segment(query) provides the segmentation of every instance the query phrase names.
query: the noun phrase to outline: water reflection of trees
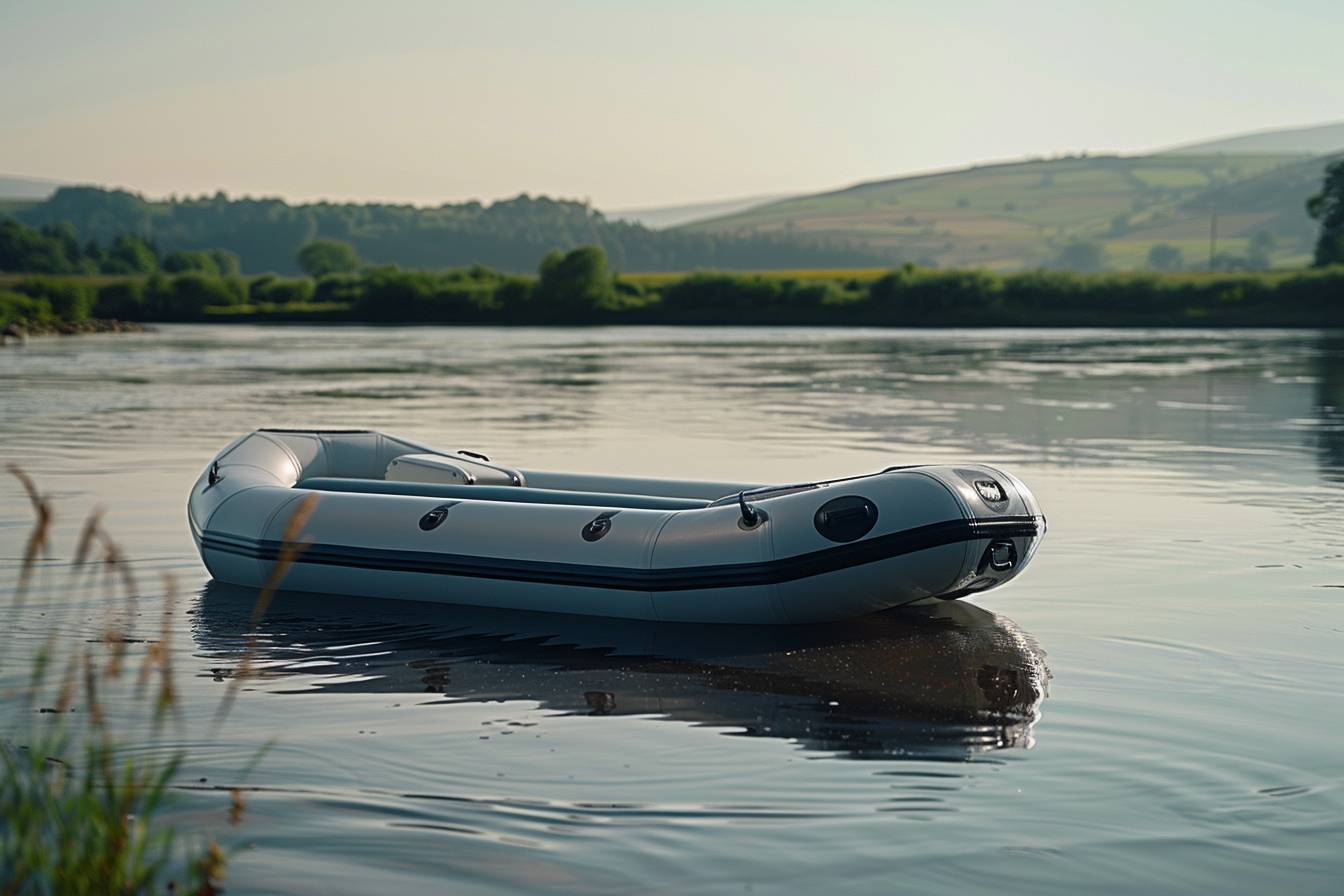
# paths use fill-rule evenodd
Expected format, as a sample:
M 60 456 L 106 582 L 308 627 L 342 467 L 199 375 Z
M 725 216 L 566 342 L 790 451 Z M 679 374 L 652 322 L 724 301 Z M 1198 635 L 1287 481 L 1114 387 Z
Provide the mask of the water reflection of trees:
M 432 693 L 451 701 L 533 700 L 546 708 L 583 716 L 640 715 L 734 729 L 746 736 L 779 738 L 851 758 L 962 758 L 981 751 L 1028 745 L 1049 677 L 1042 650 L 1010 620 L 958 601 L 828 625 L 802 627 L 684 626 L 285 593 L 276 602 L 264 626 L 259 663 L 269 688 L 330 692 Z M 255 591 L 211 583 L 203 594 L 194 633 L 219 679 L 231 675 L 243 652 Z
M 1317 422 L 1318 446 L 1323 475 L 1330 480 L 1344 481 L 1344 334 L 1335 332 L 1325 335 L 1319 341 L 1316 354 L 1316 392 L 1314 407 Z

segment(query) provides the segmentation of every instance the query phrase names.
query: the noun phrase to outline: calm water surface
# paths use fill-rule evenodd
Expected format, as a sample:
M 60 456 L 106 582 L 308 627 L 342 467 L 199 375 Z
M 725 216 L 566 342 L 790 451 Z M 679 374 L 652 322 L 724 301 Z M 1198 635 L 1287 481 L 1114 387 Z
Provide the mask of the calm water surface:
M 1344 335 L 1308 332 L 1229 333 L 667 329 L 278 329 L 179 326 L 146 335 L 47 339 L 0 353 L 0 461 L 22 463 L 56 499 L 58 552 L 69 556 L 84 514 L 101 502 L 144 587 L 136 632 L 156 638 L 167 571 L 182 593 L 169 631 L 184 702 L 168 744 L 138 749 L 189 749 L 176 814 L 238 848 L 229 870 L 231 893 L 475 892 L 1053 892 L 1339 892 L 1344 855 Z M 207 582 L 183 519 L 187 489 L 206 461 L 231 437 L 259 425 L 374 427 L 444 447 L 475 449 L 520 465 L 699 478 L 793 481 L 867 472 L 892 464 L 974 458 L 1008 465 L 1037 491 L 1051 529 L 1029 573 L 980 600 L 800 630 L 679 627 L 282 594 L 262 627 L 260 667 L 217 737 L 207 723 L 241 658 L 255 593 Z M 48 562 L 26 607 L 5 619 L 8 682 L 55 619 L 77 636 L 95 634 L 103 616 L 81 604 L 60 561 Z M 12 588 L 30 515 L 14 481 L 0 483 L 0 588 Z M 242 827 L 225 824 L 230 786 L 253 787 Z M 251 773 L 243 766 L 267 742 L 273 745 Z

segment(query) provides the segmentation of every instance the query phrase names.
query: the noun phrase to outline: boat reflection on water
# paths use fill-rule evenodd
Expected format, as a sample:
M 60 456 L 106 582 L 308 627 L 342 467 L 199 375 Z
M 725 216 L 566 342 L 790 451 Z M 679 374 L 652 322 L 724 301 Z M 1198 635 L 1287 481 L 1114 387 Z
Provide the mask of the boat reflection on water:
M 728 626 L 682 625 L 350 598 L 291 592 L 277 595 L 261 627 L 256 668 L 270 690 L 335 693 L 434 693 L 450 701 L 533 701 L 550 710 L 581 716 L 640 715 L 733 729 L 743 735 L 786 739 L 806 748 L 852 758 L 964 758 L 987 750 L 1031 746 L 1033 727 L 1050 678 L 1043 651 L 1008 619 L 961 601 L 899 609 L 844 622 L 809 626 Z M 206 586 L 195 618 L 195 637 L 217 677 L 230 675 L 244 652 L 256 590 L 212 582 Z

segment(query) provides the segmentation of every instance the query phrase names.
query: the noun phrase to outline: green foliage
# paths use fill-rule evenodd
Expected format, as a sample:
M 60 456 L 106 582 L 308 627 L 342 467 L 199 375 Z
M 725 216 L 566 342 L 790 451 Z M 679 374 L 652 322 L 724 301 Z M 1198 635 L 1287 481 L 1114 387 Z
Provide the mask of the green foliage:
M 317 282 L 266 275 L 250 281 L 192 273 L 120 279 L 99 286 L 94 314 L 128 320 L 324 320 L 424 323 L 581 324 L 589 323 L 808 324 L 903 326 L 1039 326 L 1171 325 L 1344 326 L 1344 267 L 1315 271 L 1248 271 L 1246 256 L 1219 256 L 1218 264 L 1238 265 L 1236 270 L 1218 273 L 1083 274 L 1055 269 L 1002 274 L 981 270 L 944 270 L 907 265 L 889 272 L 831 270 L 750 274 L 709 273 L 613 277 L 597 249 L 547 256 L 536 279 L 506 275 L 480 266 L 442 271 L 406 271 L 384 265 L 355 274 L 328 275 Z M 87 287 L 87 278 L 44 278 L 58 285 L 70 282 Z M 44 286 L 42 296 L 61 292 Z
M 615 295 L 613 277 L 608 268 L 605 254 L 599 246 L 584 246 L 565 253 L 555 250 L 544 256 L 539 266 L 539 275 L 535 296 L 539 312 L 544 316 L 557 316 L 583 320 L 598 310 L 611 305 Z
M 169 253 L 163 258 L 160 268 L 166 273 L 185 273 L 189 272 L 228 277 L 239 276 L 240 266 L 238 258 L 234 253 L 219 249 L 209 250 L 175 250 Z
M 76 228 L 68 221 L 52 222 L 35 229 L 14 219 L 0 219 L 0 271 L 52 274 L 102 273 L 120 275 L 151 273 L 159 268 L 158 256 L 153 246 L 141 236 L 128 232 L 116 234 L 106 250 L 94 239 L 81 246 Z M 170 253 L 165 262 L 168 271 L 194 270 L 209 273 L 237 272 L 237 259 L 226 252 L 179 252 Z
M 92 286 L 84 282 L 47 277 L 27 279 L 16 285 L 16 291 L 45 300 L 54 315 L 59 319 L 72 322 L 79 322 L 89 318 L 95 304 L 95 292 Z
M 241 275 L 241 264 L 238 255 L 231 251 L 223 249 L 208 249 L 207 253 L 214 263 L 216 270 L 221 276 L 230 277 L 236 277 Z
M 206 306 L 200 319 L 207 322 L 254 320 L 273 322 L 309 321 L 314 322 L 332 322 L 349 320 L 350 305 L 346 303 L 314 302 L 295 302 L 283 304 L 260 303 L 220 306 Z
M 298 303 L 307 303 L 313 300 L 315 289 L 313 281 L 306 278 L 284 279 L 271 275 L 264 275 L 253 280 L 248 288 L 247 301 L 254 303 L 283 304 Z
M 1326 169 L 1324 181 L 1319 192 L 1307 201 L 1307 210 L 1312 218 L 1320 221 L 1320 232 L 1315 246 L 1314 263 L 1318 266 L 1344 263 L 1344 158 L 1331 163 Z
M 152 246 L 142 237 L 129 233 L 124 233 L 114 238 L 104 255 L 100 268 L 102 272 L 112 274 L 147 274 L 156 271 L 158 267 L 156 254 Z
M 168 784 L 177 763 L 116 757 L 111 744 L 89 738 L 80 751 L 67 733 L 61 731 L 37 737 L 21 752 L 0 745 L 0 801 L 7 835 L 0 850 L 0 864 L 5 870 L 7 893 L 130 894 L 160 891 L 173 868 L 179 838 L 172 829 L 154 820 L 167 809 Z M 215 846 L 205 848 L 210 866 L 222 872 L 223 858 Z M 188 892 L 214 893 L 200 877 L 190 883 Z M 58 761 L 48 757 L 68 757 Z
M 0 219 L 0 271 L 59 274 L 76 273 L 82 269 L 83 255 L 71 226 L 67 224 L 46 225 L 40 229 L 27 226 L 12 219 Z
M 1086 273 L 1094 273 L 1104 270 L 1107 265 L 1105 249 L 1098 243 L 1084 240 L 1076 240 L 1063 245 L 1053 259 L 1050 266 L 1055 268 Z
M 347 242 L 331 239 L 319 239 L 304 245 L 297 254 L 296 260 L 301 270 L 312 277 L 318 278 L 331 274 L 357 272 L 362 262 L 353 247 Z
M 52 310 L 46 299 L 8 290 L 0 290 L 0 327 L 15 323 L 46 321 L 52 317 Z
M 21 679 L 12 673 L 9 650 L 0 649 L 0 669 L 16 686 L 7 690 L 0 712 L 0 891 L 9 896 L 91 896 L 177 892 L 197 896 L 217 896 L 226 856 L 215 842 L 184 835 L 164 819 L 171 802 L 171 783 L 184 757 L 182 750 L 158 751 L 163 724 L 174 708 L 176 691 L 171 668 L 172 583 L 167 579 L 163 625 L 155 642 L 140 641 L 129 629 L 139 595 L 119 549 L 101 528 L 97 512 L 88 519 L 69 582 L 73 603 L 89 606 L 89 595 L 77 593 L 87 582 L 111 599 L 124 598 L 127 611 L 119 622 L 110 615 L 101 636 L 91 639 L 82 630 L 76 639 L 53 627 L 31 661 L 29 673 Z M 21 471 L 10 468 L 26 489 L 37 519 L 20 564 L 18 584 L 6 617 L 13 618 L 22 607 L 40 557 L 47 553 L 51 518 L 50 502 Z M 146 643 L 142 659 L 133 667 L 129 644 Z M 85 564 L 104 567 L 113 574 L 81 576 Z M 232 817 L 241 818 L 242 800 L 235 790 Z M 126 729 L 137 732 L 137 743 L 124 739 Z
M 402 271 L 392 267 L 370 269 L 364 276 L 360 294 L 354 304 L 354 313 L 362 319 L 382 321 L 439 322 L 470 322 L 484 319 L 495 305 L 494 296 L 496 279 L 481 281 L 464 275 L 460 272 Z
M 1180 248 L 1164 243 L 1154 244 L 1149 250 L 1146 261 L 1149 269 L 1159 271 L 1179 271 L 1185 266 L 1183 253 Z
M 320 278 L 317 282 L 313 298 L 316 303 L 348 303 L 353 304 L 359 297 L 362 291 L 363 278 L 353 274 L 332 274 Z
M 145 284 L 141 280 L 131 279 L 123 279 L 104 284 L 98 288 L 97 298 L 93 311 L 94 316 L 103 319 L 111 319 L 129 321 L 142 321 L 147 319 L 146 294 Z
M 788 277 L 761 275 L 732 275 L 703 273 L 691 275 L 668 285 L 662 292 L 659 313 L 670 320 L 680 322 L 721 322 L 726 320 L 743 323 L 800 322 L 812 316 L 823 315 L 824 306 L 843 302 L 847 294 L 840 284 L 827 281 L 803 281 Z
M 170 278 L 157 273 L 145 282 L 145 303 L 150 319 L 172 321 L 186 321 L 199 319 L 207 306 L 243 304 L 247 299 L 246 284 L 240 279 L 215 277 L 198 273 L 183 273 Z
M 1319 188 L 1323 161 L 1288 155 L 1179 155 L 1067 158 L 975 166 L 964 169 L 864 183 L 848 189 L 766 203 L 724 216 L 685 224 L 678 230 L 722 235 L 780 233 L 792 222 L 796 231 L 932 266 L 952 268 L 986 265 L 1002 270 L 1022 269 L 1054 257 L 1061 233 L 1103 244 L 1113 266 L 1140 267 L 1148 246 L 1161 241 L 1184 246 L 1188 257 L 1194 244 L 1207 240 L 1210 213 L 1220 215 L 1227 238 L 1242 239 L 1247 220 L 1274 234 L 1279 243 L 1271 260 L 1280 265 L 1300 264 L 1309 253 L 1316 229 L 1302 208 L 1303 200 Z M 960 198 L 970 198 L 969 206 L 953 211 Z
M 439 269 L 476 263 L 511 272 L 532 271 L 538 258 L 551 249 L 598 245 L 621 270 L 762 269 L 786 267 L 868 267 L 890 263 L 890 253 L 862 248 L 842 239 L 791 238 L 780 234 L 715 234 L 652 230 L 624 221 L 610 221 L 584 203 L 523 195 L 489 205 L 473 202 L 421 208 L 402 205 L 322 203 L 292 206 L 278 199 L 232 199 L 224 195 L 152 202 L 136 194 L 82 187 L 63 187 L 45 201 L 16 213 L 24 223 L 35 226 L 70 221 L 84 237 L 106 242 L 123 233 L 140 234 L 167 249 L 193 250 L 219 247 L 237 254 L 247 272 L 299 273 L 297 253 L 315 240 L 344 242 L 363 258 L 410 267 Z
M 1265 270 L 1272 267 L 1271 256 L 1277 245 L 1277 240 L 1271 232 L 1264 230 L 1260 230 L 1253 235 L 1248 244 L 1247 257 L 1250 268 L 1254 270 Z

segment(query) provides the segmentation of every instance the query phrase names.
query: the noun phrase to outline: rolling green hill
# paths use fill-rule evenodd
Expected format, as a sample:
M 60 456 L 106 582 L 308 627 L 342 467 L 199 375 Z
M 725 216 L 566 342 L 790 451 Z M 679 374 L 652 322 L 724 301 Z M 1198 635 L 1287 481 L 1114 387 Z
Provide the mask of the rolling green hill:
M 1251 153 L 1235 155 L 1174 153 L 1144 156 L 1081 156 L 988 165 L 862 184 L 839 191 L 789 199 L 684 226 L 688 232 L 743 235 L 777 234 L 826 240 L 890 253 L 892 260 L 947 267 L 1027 268 L 1041 266 L 1070 266 L 1060 252 L 1078 241 L 1098 244 L 1104 252 L 1104 267 L 1119 269 L 1143 268 L 1152 245 L 1167 244 L 1181 251 L 1185 267 L 1207 267 L 1209 262 L 1211 220 L 1216 214 L 1220 264 L 1235 264 L 1228 256 L 1245 256 L 1255 244 L 1275 267 L 1307 262 L 1316 228 L 1303 209 L 1306 198 L 1319 187 L 1327 158 L 1298 154 Z
M 787 234 L 738 235 L 658 230 L 608 218 L 585 203 L 524 195 L 486 205 L 472 201 L 426 208 L 382 203 L 288 203 L 276 198 L 233 198 L 223 195 L 158 200 L 121 190 L 66 185 L 45 200 L 12 210 L 11 216 L 31 228 L 74 228 L 69 239 L 82 246 L 89 239 L 105 246 L 121 234 L 133 234 L 152 242 L 160 252 L 223 249 L 238 256 L 244 273 L 297 273 L 296 253 L 305 243 L 318 238 L 348 241 L 366 262 L 417 268 L 445 268 L 480 264 L 515 273 L 533 271 L 546 253 L 586 245 L 599 245 L 620 271 L 669 271 L 707 268 L 734 270 L 883 266 L 888 261 L 884 253 L 835 241 L 792 237 Z
M 1173 147 L 1161 152 L 1172 153 L 1187 153 L 1203 155 L 1216 154 L 1285 153 L 1289 154 L 1308 153 L 1314 155 L 1333 153 L 1344 149 L 1344 122 L 1333 123 L 1293 128 L 1277 128 L 1239 134 Z

